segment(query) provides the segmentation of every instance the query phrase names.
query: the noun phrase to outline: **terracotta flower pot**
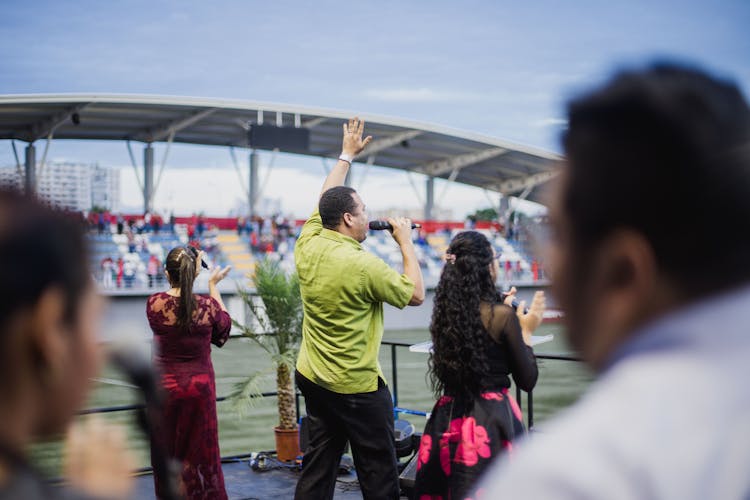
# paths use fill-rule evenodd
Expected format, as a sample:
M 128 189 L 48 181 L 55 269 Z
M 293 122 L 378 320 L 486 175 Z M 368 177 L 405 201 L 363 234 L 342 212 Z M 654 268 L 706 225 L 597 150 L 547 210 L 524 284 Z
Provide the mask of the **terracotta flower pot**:
M 299 437 L 297 429 L 288 430 L 274 427 L 276 447 L 277 458 L 282 461 L 290 461 L 296 459 L 301 453 L 299 447 Z

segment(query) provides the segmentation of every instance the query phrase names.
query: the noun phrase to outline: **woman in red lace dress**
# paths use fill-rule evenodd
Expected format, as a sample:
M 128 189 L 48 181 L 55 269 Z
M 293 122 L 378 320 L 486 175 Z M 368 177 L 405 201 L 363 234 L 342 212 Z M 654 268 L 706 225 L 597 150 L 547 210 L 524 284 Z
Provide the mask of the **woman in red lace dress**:
M 221 348 L 229 336 L 231 321 L 216 286 L 227 274 L 230 268 L 214 269 L 209 279 L 209 296 L 193 294 L 193 283 L 201 268 L 202 253 L 191 247 L 177 247 L 170 251 L 166 260 L 166 274 L 171 287 L 168 291 L 151 295 L 147 302 L 147 316 L 154 335 L 154 357 L 166 395 L 162 418 L 154 433 L 169 455 L 181 464 L 181 489 L 187 499 L 227 499 L 219 453 L 215 379 L 210 354 L 210 343 Z M 157 497 L 165 496 L 167 480 L 154 474 Z

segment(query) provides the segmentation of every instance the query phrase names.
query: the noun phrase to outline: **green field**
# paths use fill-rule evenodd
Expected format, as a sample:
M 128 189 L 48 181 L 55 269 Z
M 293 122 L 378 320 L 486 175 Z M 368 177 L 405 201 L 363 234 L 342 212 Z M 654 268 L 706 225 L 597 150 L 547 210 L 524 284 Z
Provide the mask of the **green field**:
M 229 402 L 218 402 L 221 453 L 225 456 L 274 449 L 273 428 L 276 424 L 276 398 L 265 398 L 257 401 L 245 414 L 240 414 L 232 408 Z M 545 420 L 564 407 L 575 401 L 591 380 L 591 376 L 579 363 L 563 361 L 539 360 L 540 376 L 534 394 L 534 410 L 535 426 L 543 428 Z M 268 361 L 261 350 L 244 339 L 232 338 L 223 349 L 213 348 L 212 354 L 217 380 L 217 394 L 222 397 L 230 392 L 233 384 L 255 370 L 268 367 Z M 398 386 L 398 403 L 400 407 L 430 412 L 434 400 L 426 380 L 427 354 L 409 352 L 407 347 L 397 347 Z M 88 403 L 87 408 L 121 405 L 137 402 L 138 394 L 130 388 L 116 384 L 124 379 L 121 374 L 107 367 L 97 383 Z M 137 454 L 140 467 L 149 465 L 148 446 L 141 432 L 134 426 L 134 411 L 105 413 L 102 418 L 125 425 L 130 429 L 130 444 Z M 59 473 L 60 457 L 60 444 L 55 442 L 36 445 L 32 451 L 34 462 L 54 476 Z M 545 323 L 536 333 L 540 335 L 555 333 L 554 341 L 537 346 L 536 353 L 564 353 L 567 349 L 559 333 L 559 325 Z M 414 343 L 430 339 L 427 330 L 386 331 L 385 340 Z M 391 352 L 389 346 L 383 346 L 380 357 L 381 365 L 391 387 Z M 424 416 L 404 415 L 420 432 L 424 426 Z M 276 387 L 272 379 L 262 386 L 264 391 L 274 391 Z

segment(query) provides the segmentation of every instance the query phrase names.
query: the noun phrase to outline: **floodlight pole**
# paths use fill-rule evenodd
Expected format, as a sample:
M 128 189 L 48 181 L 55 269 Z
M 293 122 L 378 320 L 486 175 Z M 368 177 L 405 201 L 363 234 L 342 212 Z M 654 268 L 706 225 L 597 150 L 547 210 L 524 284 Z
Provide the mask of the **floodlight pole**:
M 144 181 L 143 185 L 144 207 L 144 214 L 152 211 L 154 187 L 154 150 L 152 144 L 148 143 L 147 147 L 144 150 Z
M 424 217 L 425 221 L 432 220 L 433 216 L 434 202 L 434 182 L 435 178 L 431 176 L 427 176 L 426 181 L 426 193 L 424 209 Z
M 258 189 L 258 173 L 259 161 L 257 152 L 254 148 L 249 155 L 249 178 L 248 201 L 248 207 L 249 215 L 252 216 L 256 215 L 256 209 Z
M 33 143 L 29 143 L 25 150 L 25 178 L 24 189 L 26 194 L 37 194 L 36 162 L 35 147 Z

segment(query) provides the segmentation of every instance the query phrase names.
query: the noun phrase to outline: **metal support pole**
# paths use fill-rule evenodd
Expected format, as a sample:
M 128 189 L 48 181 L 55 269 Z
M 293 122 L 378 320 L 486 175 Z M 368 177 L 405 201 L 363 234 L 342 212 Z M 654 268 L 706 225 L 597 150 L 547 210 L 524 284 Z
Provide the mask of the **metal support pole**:
M 424 209 L 424 218 L 427 222 L 433 219 L 434 197 L 434 177 L 428 176 L 426 180 L 426 193 Z
M 392 394 L 394 407 L 398 405 L 398 387 L 397 364 L 396 345 L 392 343 L 391 347 L 392 377 L 392 386 L 393 390 Z
M 37 194 L 36 162 L 35 147 L 32 142 L 25 148 L 25 173 L 24 192 L 27 194 Z
M 504 235 L 506 237 L 508 236 L 509 224 L 510 223 L 509 216 L 510 207 L 509 204 L 509 196 L 505 194 L 501 194 L 499 202 L 499 209 L 498 213 L 499 217 L 499 222 L 503 225 Z
M 533 398 L 532 391 L 527 392 L 527 422 L 528 422 L 527 426 L 529 431 L 533 430 L 534 425 L 533 404 Z
M 144 150 L 144 179 L 143 177 L 144 185 L 143 193 L 144 201 L 144 213 L 152 211 L 152 205 L 154 186 L 154 149 L 150 142 Z
M 258 183 L 258 179 L 259 157 L 257 151 L 253 150 L 252 151 L 249 158 L 249 176 L 248 199 L 248 203 L 249 215 L 252 216 L 256 215 L 257 196 L 259 187 Z

